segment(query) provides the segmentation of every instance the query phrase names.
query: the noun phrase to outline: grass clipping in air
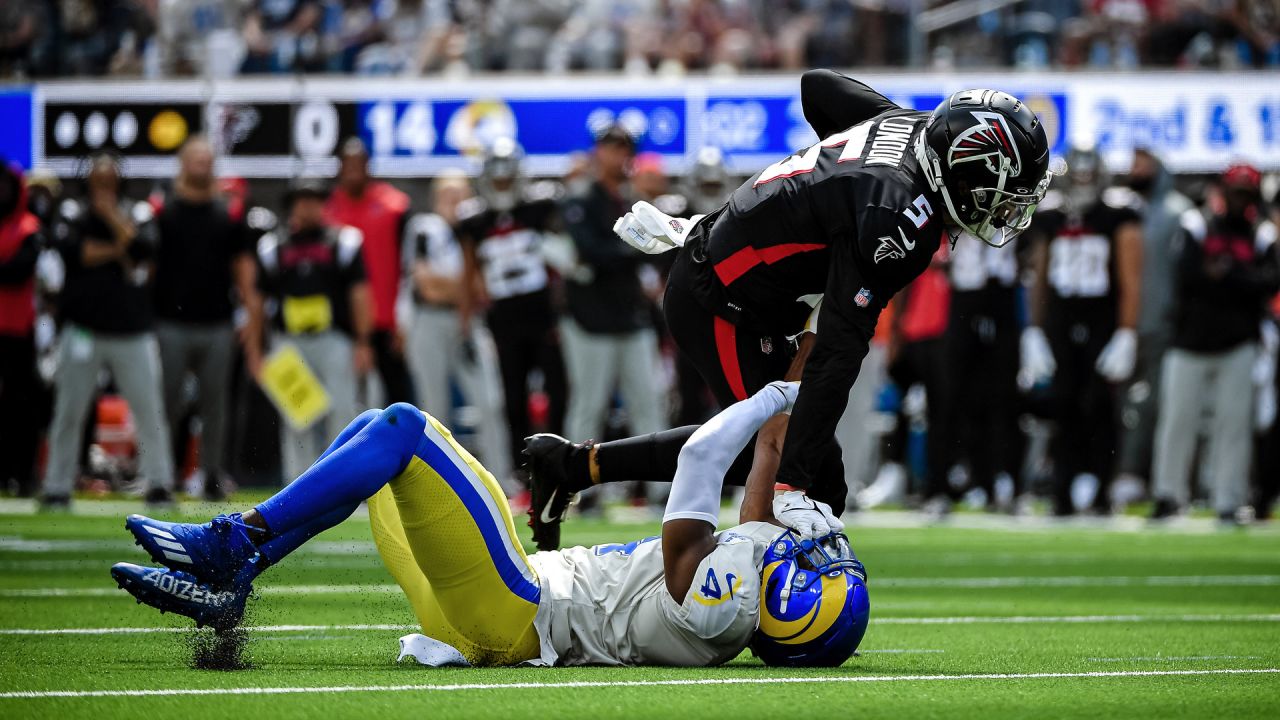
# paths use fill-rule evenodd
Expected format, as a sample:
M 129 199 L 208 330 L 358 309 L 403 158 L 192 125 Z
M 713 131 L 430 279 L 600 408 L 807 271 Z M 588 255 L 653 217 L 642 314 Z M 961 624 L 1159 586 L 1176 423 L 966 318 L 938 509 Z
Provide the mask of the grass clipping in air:
M 241 626 L 224 630 L 202 629 L 193 630 L 185 636 L 185 642 L 192 654 L 191 665 L 193 669 L 228 671 L 252 669 L 253 665 L 246 651 L 249 639 L 249 633 Z
M 247 670 L 253 668 L 252 659 L 248 651 L 250 635 L 244 625 L 249 613 L 246 609 L 245 617 L 234 627 L 220 629 L 208 628 L 195 628 L 182 635 L 183 641 L 191 653 L 191 668 L 201 670 L 226 671 Z

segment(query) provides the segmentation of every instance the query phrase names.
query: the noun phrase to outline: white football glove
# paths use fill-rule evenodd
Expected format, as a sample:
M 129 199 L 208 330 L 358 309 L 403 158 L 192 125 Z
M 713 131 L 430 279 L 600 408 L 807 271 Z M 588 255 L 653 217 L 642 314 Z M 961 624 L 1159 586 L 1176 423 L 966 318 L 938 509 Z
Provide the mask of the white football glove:
M 1096 370 L 1102 377 L 1111 382 L 1118 383 L 1127 380 L 1133 373 L 1136 364 L 1137 336 L 1135 330 L 1128 328 L 1119 328 L 1114 333 L 1097 358 L 1095 365 Z
M 627 244 L 647 254 L 659 254 L 683 246 L 690 231 L 701 215 L 689 219 L 673 217 L 662 212 L 650 203 L 642 201 L 634 204 L 632 210 L 616 221 L 612 230 Z
M 830 506 L 825 503 L 811 499 L 801 491 L 793 490 L 775 496 L 773 504 L 774 517 L 784 525 L 791 529 L 802 539 L 816 539 L 844 529 L 844 523 L 833 514 Z
M 1056 371 L 1056 362 L 1048 342 L 1041 328 L 1034 326 L 1029 326 L 1023 330 L 1020 338 L 1021 372 L 1029 381 L 1033 385 L 1050 380 Z

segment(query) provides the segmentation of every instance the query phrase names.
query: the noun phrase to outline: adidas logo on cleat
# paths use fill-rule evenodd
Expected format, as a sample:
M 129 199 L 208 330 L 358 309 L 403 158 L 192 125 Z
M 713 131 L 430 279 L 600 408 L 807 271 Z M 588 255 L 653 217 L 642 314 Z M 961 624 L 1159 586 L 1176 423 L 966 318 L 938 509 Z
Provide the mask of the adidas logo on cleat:
M 144 524 L 144 529 L 153 536 L 153 540 L 160 549 L 164 557 L 170 560 L 187 564 L 192 564 L 192 559 L 185 548 L 174 535 L 166 531 Z

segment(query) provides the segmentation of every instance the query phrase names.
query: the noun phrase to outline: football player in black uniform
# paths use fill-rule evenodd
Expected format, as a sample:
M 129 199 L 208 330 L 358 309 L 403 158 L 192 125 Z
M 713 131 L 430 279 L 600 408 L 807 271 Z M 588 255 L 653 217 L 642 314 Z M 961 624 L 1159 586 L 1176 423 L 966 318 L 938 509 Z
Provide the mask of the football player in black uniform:
M 1050 181 L 1048 141 L 1039 121 L 1025 103 L 993 89 L 954 93 L 931 113 L 904 109 L 860 82 L 830 71 L 810 71 L 800 81 L 804 115 L 821 140 L 809 148 L 769 166 L 740 186 L 722 208 L 691 221 L 669 216 L 640 203 L 614 229 L 630 244 L 651 253 L 680 247 L 667 287 L 663 311 L 680 349 L 698 367 L 721 403 L 727 405 L 782 377 L 803 378 L 802 389 L 790 421 L 766 424 L 757 440 L 777 449 L 778 468 L 755 465 L 742 512 L 771 505 L 775 482 L 801 489 L 841 511 L 847 491 L 834 434 L 881 312 L 892 296 L 926 268 L 943 238 L 968 233 L 994 245 L 1005 245 L 1027 226 Z M 559 522 L 572 493 L 599 481 L 670 480 L 680 449 L 693 427 L 608 443 L 571 445 L 559 438 L 536 435 L 527 444 L 533 488 L 531 523 L 540 548 L 558 542 Z M 743 484 L 752 455 L 749 449 L 725 481 Z M 815 324 L 819 333 L 789 354 L 790 340 Z
M 1076 504 L 1091 504 L 1100 512 L 1108 511 L 1107 494 L 1117 439 L 1117 397 L 1111 384 L 1123 382 L 1132 374 L 1136 360 L 1137 340 L 1135 329 L 1138 316 L 1142 260 L 1142 228 L 1133 193 L 1125 188 L 1108 188 L 1102 160 L 1097 151 L 1076 149 L 1068 153 L 1067 187 L 1048 194 L 1029 231 L 1035 280 L 1031 290 L 1030 323 L 1022 338 L 1023 368 L 1031 380 L 1052 380 L 1048 387 L 1049 411 L 1057 424 L 1052 451 L 1054 462 L 1054 512 L 1059 516 L 1072 514 Z M 1077 483 L 1076 500 L 1072 499 L 1072 485 Z
M 540 369 L 549 403 L 549 426 L 557 431 L 562 427 L 565 413 L 566 379 L 557 333 L 557 313 L 553 304 L 551 278 L 543 252 L 544 236 L 559 222 L 556 206 L 558 188 L 550 183 L 526 183 L 521 173 L 522 149 L 510 138 L 498 138 L 487 151 L 477 186 L 478 195 L 459 204 L 456 234 L 463 248 L 467 292 L 460 293 L 461 335 L 470 336 L 470 318 L 480 305 L 487 306 L 486 320 L 497 347 L 511 446 L 516 453 L 532 429 L 528 408 L 528 384 L 531 371 Z M 515 467 L 521 462 L 518 454 L 514 454 Z
M 1021 285 L 1019 281 L 1018 259 L 1012 248 L 997 249 L 965 237 L 954 246 L 949 263 L 951 290 L 948 324 L 943 345 L 951 383 L 943 403 L 944 427 L 930 427 L 929 433 L 943 433 L 947 459 L 967 459 L 969 488 L 983 491 L 989 509 L 1013 510 L 1021 437 L 1018 425 L 1019 397 L 1018 386 Z M 946 511 L 945 498 L 936 498 L 935 509 Z M 937 472 L 946 473 L 949 468 L 937 468 Z

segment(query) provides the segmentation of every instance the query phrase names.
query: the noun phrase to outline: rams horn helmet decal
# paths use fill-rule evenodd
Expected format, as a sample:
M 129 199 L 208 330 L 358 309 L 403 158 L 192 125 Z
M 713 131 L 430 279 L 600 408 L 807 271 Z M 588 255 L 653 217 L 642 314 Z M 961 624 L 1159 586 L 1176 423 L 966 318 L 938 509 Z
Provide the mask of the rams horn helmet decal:
M 864 635 L 870 615 L 865 570 L 853 554 L 844 535 L 836 533 L 814 540 L 802 540 L 787 529 L 771 544 L 764 557 L 759 626 L 751 644 L 753 652 L 767 664 L 789 666 L 838 666 L 851 656 Z

